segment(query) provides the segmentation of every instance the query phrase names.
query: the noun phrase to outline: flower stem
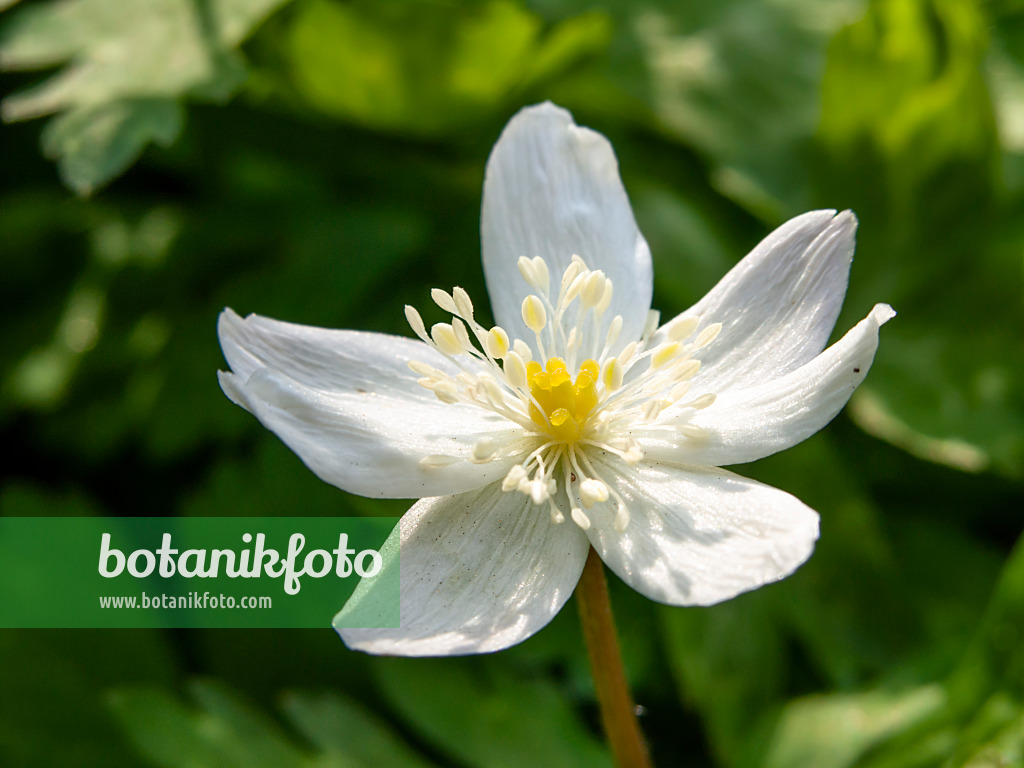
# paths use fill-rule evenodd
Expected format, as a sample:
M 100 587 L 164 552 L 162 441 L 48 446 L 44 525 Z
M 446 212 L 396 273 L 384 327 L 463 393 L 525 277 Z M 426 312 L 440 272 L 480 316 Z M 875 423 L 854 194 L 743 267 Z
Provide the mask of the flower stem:
M 591 547 L 576 593 L 581 622 L 600 709 L 603 727 L 618 768 L 650 768 L 651 764 L 646 746 L 636 718 L 633 701 L 624 674 L 602 561 Z

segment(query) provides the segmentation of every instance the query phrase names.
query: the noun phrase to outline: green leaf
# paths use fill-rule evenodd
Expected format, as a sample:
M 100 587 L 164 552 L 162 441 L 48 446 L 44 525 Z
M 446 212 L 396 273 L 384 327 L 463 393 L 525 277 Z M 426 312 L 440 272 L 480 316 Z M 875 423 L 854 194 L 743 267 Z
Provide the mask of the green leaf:
M 327 755 L 343 755 L 349 758 L 354 766 L 400 768 L 428 768 L 432 764 L 405 745 L 388 726 L 363 706 L 332 693 L 316 694 L 293 692 L 284 695 L 283 708 L 290 721 L 316 747 Z
M 751 768 L 848 768 L 877 744 L 925 719 L 940 709 L 945 702 L 945 693 L 940 685 L 931 685 L 903 690 L 880 690 L 861 693 L 811 696 L 796 700 L 786 706 L 780 717 L 769 748 L 763 758 L 749 764 Z
M 809 198 L 810 145 L 817 125 L 820 105 L 819 86 L 828 41 L 850 12 L 850 2 L 806 0 L 768 4 L 757 0 L 731 0 L 713 3 L 693 3 L 660 7 L 637 6 L 633 13 L 634 29 L 650 72 L 651 103 L 657 116 L 675 135 L 710 158 L 712 183 L 721 191 L 770 221 L 806 209 Z
M 234 48 L 270 13 L 287 0 L 212 0 L 200 3 L 189 0 L 152 0 L 146 3 L 122 3 L 117 0 L 72 0 L 28 5 L 13 13 L 0 32 L 0 68 L 26 70 L 68 65 L 40 84 L 4 99 L 1 116 L 8 122 L 64 112 L 50 124 L 43 140 L 45 153 L 59 160 L 63 180 L 80 194 L 88 194 L 126 169 L 151 141 L 167 146 L 179 136 L 182 122 L 180 99 L 187 95 L 222 101 L 234 93 L 245 79 L 245 67 Z
M 382 764 L 399 768 L 428 768 L 432 764 L 416 755 L 390 729 L 362 707 L 335 694 L 313 695 L 298 692 L 285 694 L 283 708 L 288 718 L 309 744 L 284 731 L 268 714 L 264 713 L 219 682 L 196 679 L 187 686 L 194 704 L 186 704 L 164 689 L 140 686 L 124 687 L 108 692 L 108 704 L 139 753 L 153 764 L 165 768 L 373 768 Z
M 135 162 L 150 141 L 166 147 L 178 137 L 183 121 L 183 109 L 177 101 L 170 99 L 131 99 L 73 108 L 50 121 L 42 135 L 43 153 L 51 159 L 56 160 L 64 183 L 79 194 L 86 196 L 120 174 Z
M 606 46 L 610 29 L 603 16 L 592 14 L 568 20 L 544 37 L 539 18 L 507 0 L 491 0 L 467 6 L 435 0 L 415 0 L 411 2 L 337 2 L 333 0 L 314 0 L 303 5 L 290 27 L 289 54 L 295 86 L 308 103 L 322 112 L 374 128 L 430 135 L 442 134 L 486 117 L 527 85 L 547 77 Z
M 561 768 L 566 765 L 611 766 L 611 759 L 598 740 L 583 727 L 569 703 L 551 682 L 541 677 L 519 673 L 496 660 L 481 657 L 469 659 L 438 659 L 427 665 L 416 659 L 382 659 L 377 666 L 383 692 L 392 706 L 409 724 L 444 751 L 468 766 L 484 768 L 518 768 L 527 765 L 537 768 Z

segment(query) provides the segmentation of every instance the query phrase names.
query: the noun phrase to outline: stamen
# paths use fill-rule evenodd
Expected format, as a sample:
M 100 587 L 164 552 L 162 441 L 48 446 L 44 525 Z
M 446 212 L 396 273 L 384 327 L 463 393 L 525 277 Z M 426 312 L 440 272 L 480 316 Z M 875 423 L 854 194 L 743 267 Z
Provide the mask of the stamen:
M 587 275 L 584 281 L 580 299 L 584 308 L 588 309 L 597 306 L 602 301 L 605 291 L 605 276 L 603 271 L 597 270 Z
M 459 457 L 437 454 L 432 454 L 424 457 L 420 459 L 419 464 L 426 468 L 439 468 L 452 465 L 460 461 Z
M 494 359 L 504 359 L 509 353 L 509 337 L 505 330 L 497 326 L 493 326 L 485 336 L 485 344 L 487 353 Z
M 615 358 L 608 354 L 617 343 L 624 324 L 622 315 L 613 316 L 602 334 L 603 315 L 611 305 L 614 285 L 602 270 L 592 270 L 575 254 L 562 275 L 557 300 L 552 300 L 548 263 L 540 256 L 518 259 L 519 272 L 534 291 L 522 301 L 522 322 L 536 337 L 536 345 L 514 339 L 499 325 L 487 329 L 474 319 L 474 308 L 468 293 L 458 285 L 449 293 L 438 288 L 431 291 L 433 301 L 452 316 L 450 323 L 436 323 L 428 332 L 418 311 L 407 305 L 405 316 L 415 334 L 459 368 L 454 375 L 421 361 L 409 360 L 408 367 L 441 402 L 468 404 L 488 409 L 522 429 L 479 437 L 465 456 L 430 455 L 419 460 L 423 467 L 444 467 L 464 459 L 480 465 L 500 458 L 516 460 L 501 482 L 502 491 L 524 493 L 535 507 L 546 504 L 553 525 L 565 522 L 564 505 L 568 499 L 571 520 L 584 531 L 593 525 L 586 511 L 603 502 L 614 505 L 613 528 L 621 533 L 628 527 L 631 513 L 621 495 L 599 475 L 587 454 L 608 453 L 633 466 L 644 458 L 643 441 L 650 437 L 677 441 L 708 439 L 708 430 L 689 423 L 694 411 L 714 404 L 715 396 L 709 392 L 684 402 L 701 364 L 690 354 L 712 342 L 721 330 L 721 324 L 709 324 L 690 342 L 702 319 L 695 317 L 676 318 L 667 325 L 662 344 L 648 346 L 659 324 L 659 312 L 649 311 L 641 339 L 629 342 Z
M 474 310 L 472 302 L 468 294 L 463 288 L 457 286 L 453 288 L 453 299 L 459 315 L 467 320 L 472 319 Z
M 666 330 L 669 339 L 673 341 L 681 341 L 690 337 L 700 323 L 700 318 L 695 316 L 690 316 L 673 319 Z
M 656 310 L 650 309 L 647 314 L 643 331 L 641 337 L 641 342 L 646 343 L 657 329 L 660 319 L 660 313 Z
M 592 478 L 585 478 L 580 486 L 580 499 L 586 509 L 590 509 L 596 503 L 601 503 L 607 501 L 609 497 L 609 490 L 606 484 L 600 480 Z
M 450 356 L 454 356 L 462 354 L 465 350 L 452 325 L 445 323 L 438 323 L 431 327 L 431 338 L 436 346 L 441 352 Z
M 494 458 L 497 447 L 496 443 L 493 438 L 485 437 L 477 441 L 473 446 L 472 453 L 474 463 L 484 463 L 489 461 Z
M 431 291 L 431 298 L 441 309 L 450 314 L 459 314 L 452 296 L 445 291 L 439 288 L 433 288 Z
M 698 409 L 703 409 L 708 407 L 714 403 L 716 399 L 716 395 L 712 393 L 708 393 L 698 397 L 694 400 L 684 404 L 687 407 Z
M 701 331 L 693 343 L 693 348 L 698 349 L 703 347 L 712 342 L 718 336 L 722 329 L 722 323 L 715 323 L 708 326 Z
M 422 340 L 429 343 L 424 323 L 420 315 L 416 309 L 409 305 L 405 305 L 404 311 L 408 323 L 415 334 Z
M 578 507 L 573 506 L 571 509 L 571 517 L 581 530 L 585 531 L 589 530 L 591 526 L 591 522 L 588 516 Z

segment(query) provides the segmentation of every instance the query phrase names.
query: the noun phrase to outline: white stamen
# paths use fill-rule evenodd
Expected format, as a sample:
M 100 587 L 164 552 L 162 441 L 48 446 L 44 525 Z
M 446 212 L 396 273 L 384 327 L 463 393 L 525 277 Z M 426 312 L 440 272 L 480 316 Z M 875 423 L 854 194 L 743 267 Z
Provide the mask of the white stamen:
M 422 340 L 426 342 L 428 338 L 423 320 L 417 310 L 413 307 L 409 305 L 405 305 L 404 311 L 408 323 L 415 334 Z
M 530 484 L 530 497 L 533 504 L 540 505 L 549 498 L 548 488 L 546 483 L 539 479 L 535 479 Z
M 532 261 L 535 279 L 534 287 L 543 294 L 548 294 L 550 283 L 550 276 L 548 267 L 545 260 L 541 256 L 536 256 Z
M 494 456 L 496 452 L 496 444 L 493 438 L 485 437 L 477 441 L 473 446 L 472 453 L 474 462 L 479 463 L 490 461 Z
M 505 330 L 498 326 L 494 326 L 490 330 L 484 337 L 485 341 L 486 351 L 492 358 L 499 359 L 505 358 L 509 352 L 509 337 Z
M 452 380 L 444 380 L 435 383 L 430 387 L 436 396 L 440 401 L 448 404 L 458 402 L 460 398 L 456 386 Z
M 580 299 L 583 306 L 588 309 L 597 306 L 601 301 L 604 295 L 605 289 L 605 276 L 603 271 L 597 270 L 587 275 L 584 281 Z
M 591 526 L 591 522 L 588 516 L 583 511 L 583 510 L 577 507 L 573 507 L 571 510 L 571 519 L 577 524 L 579 528 L 585 531 L 589 530 Z
M 693 316 L 677 318 L 671 322 L 667 330 L 668 338 L 674 341 L 681 341 L 691 336 L 700 322 L 700 318 Z
M 605 280 L 605 290 L 602 298 L 595 309 L 599 316 L 604 313 L 610 305 L 613 295 L 613 282 L 607 278 Z
M 431 298 L 441 309 L 450 314 L 457 314 L 458 311 L 452 296 L 445 291 L 439 288 L 433 288 L 431 291 Z
M 617 509 L 613 521 L 613 526 L 616 531 L 620 533 L 624 532 L 628 526 L 630 519 L 630 511 L 623 502 L 619 499 Z
M 585 478 L 580 486 L 580 499 L 586 509 L 590 509 L 595 503 L 599 503 L 607 501 L 609 497 L 609 490 L 606 484 L 600 480 L 592 478 Z
M 624 373 L 622 366 L 617 358 L 609 358 L 605 364 L 602 376 L 602 380 L 608 393 L 619 389 L 622 385 Z
M 660 313 L 656 310 L 652 309 L 648 311 L 643 331 L 641 337 L 641 342 L 646 342 L 653 334 L 657 328 L 660 320 Z
M 520 256 L 517 262 L 517 267 L 525 282 L 537 290 L 541 290 L 537 284 L 537 276 L 535 273 L 534 262 L 525 256 Z
M 616 315 L 610 323 L 606 338 L 605 347 L 606 350 L 612 347 L 618 339 L 623 325 L 623 317 L 620 315 Z
M 524 362 L 529 362 L 532 358 L 532 350 L 526 342 L 520 339 L 515 339 L 513 343 L 512 348 Z
M 473 348 L 473 346 L 464 323 L 458 317 L 454 317 L 451 324 L 456 338 L 462 347 L 462 351 L 465 352 Z
M 547 321 L 545 309 L 540 299 L 534 295 L 530 295 L 525 298 L 522 305 L 522 316 L 524 323 L 528 328 L 536 333 L 540 333 L 544 328 Z
M 453 299 L 458 312 L 464 319 L 469 320 L 473 317 L 474 308 L 471 300 L 468 294 L 463 288 L 457 286 L 453 288 Z
M 452 356 L 460 355 L 466 350 L 458 337 L 452 325 L 445 323 L 438 323 L 431 327 L 431 337 L 434 343 L 442 353 Z
M 662 345 L 656 348 L 652 355 L 650 364 L 652 369 L 660 368 L 663 365 L 678 355 L 682 350 L 681 345 L 676 341 L 671 343 Z
M 528 389 L 527 373 L 525 364 L 518 352 L 512 351 L 504 358 L 504 371 L 506 378 L 513 388 L 520 389 Z
M 522 465 L 518 464 L 511 467 L 502 483 L 502 490 L 506 492 L 517 489 L 521 481 L 527 478 L 527 473 L 525 469 Z
M 422 457 L 419 462 L 420 466 L 427 468 L 439 468 L 452 465 L 460 461 L 459 457 L 437 454 Z
M 693 343 L 693 348 L 698 349 L 705 346 L 710 343 L 718 336 L 722 329 L 722 323 L 715 323 L 708 326 L 701 331 Z
M 708 407 L 714 403 L 716 399 L 716 395 L 712 393 L 709 393 L 702 395 L 692 401 L 685 403 L 684 406 L 696 409 L 703 409 Z

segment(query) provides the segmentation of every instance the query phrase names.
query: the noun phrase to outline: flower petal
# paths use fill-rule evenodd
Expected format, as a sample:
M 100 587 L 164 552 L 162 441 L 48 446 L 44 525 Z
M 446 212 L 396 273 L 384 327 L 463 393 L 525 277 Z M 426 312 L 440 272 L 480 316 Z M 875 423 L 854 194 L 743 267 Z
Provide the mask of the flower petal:
M 887 304 L 877 304 L 870 314 L 841 339 L 811 361 L 784 376 L 750 388 L 725 392 L 707 409 L 696 412 L 688 422 L 706 431 L 706 437 L 690 438 L 681 435 L 665 441 L 645 441 L 643 445 L 647 458 L 686 464 L 717 466 L 753 461 L 790 447 L 806 439 L 827 425 L 840 411 L 867 374 L 877 349 L 879 328 L 896 314 Z
M 693 388 L 716 392 L 731 388 L 744 388 L 784 375 L 810 360 L 824 349 L 839 313 L 847 287 L 849 270 L 854 250 L 857 220 L 852 212 L 809 211 L 781 225 L 739 263 L 698 303 L 682 314 L 702 318 L 697 333 L 709 323 L 723 323 L 721 334 L 698 355 L 703 366 L 693 381 Z
M 557 294 L 560 277 L 575 254 L 583 258 L 590 269 L 603 270 L 615 285 L 605 324 L 618 313 L 624 317 L 618 348 L 640 337 L 651 302 L 653 280 L 650 250 L 639 231 L 618 172 L 618 164 L 608 139 L 589 129 L 576 126 L 569 112 L 548 102 L 521 110 L 507 125 L 488 159 L 484 184 L 481 232 L 484 269 L 495 318 L 510 334 L 528 341 L 534 338 L 521 319 L 521 303 L 533 291 L 518 273 L 518 257 L 542 256 L 549 265 L 553 293 Z
M 423 499 L 406 512 L 386 546 L 384 569 L 400 567 L 401 628 L 345 629 L 348 619 L 382 597 L 374 593 L 374 579 L 364 579 L 334 623 L 348 647 L 376 654 L 415 656 L 459 655 L 497 651 L 527 639 L 547 624 L 571 595 L 579 579 L 590 546 L 586 538 L 572 523 L 553 524 L 546 509 L 532 506 L 528 498 L 517 492 L 503 492 L 497 483 L 475 491 L 454 496 Z M 400 534 L 400 559 L 392 539 Z
M 422 361 L 450 373 L 452 365 L 427 345 L 405 338 L 373 333 L 322 329 L 285 323 L 253 315 L 243 319 L 229 309 L 222 313 L 218 326 L 221 345 L 233 372 L 220 372 L 221 386 L 230 399 L 250 412 L 284 441 L 318 477 L 344 490 L 366 496 L 408 498 L 463 492 L 502 478 L 517 458 L 507 454 L 482 465 L 471 463 L 473 443 L 485 437 L 510 445 L 521 431 L 516 425 L 483 409 L 463 404 L 444 404 L 417 383 L 417 376 L 406 367 L 410 359 Z M 426 457 L 449 457 L 432 461 L 428 467 L 420 462 Z
M 688 467 L 645 461 L 632 468 L 617 460 L 595 462 L 607 482 L 623 496 L 632 516 L 623 533 L 613 527 L 613 504 L 597 504 L 589 513 L 593 524 L 587 535 L 605 563 L 629 585 L 653 600 L 674 605 L 710 605 L 789 575 L 810 556 L 818 534 L 818 514 L 791 495 L 721 469 Z

